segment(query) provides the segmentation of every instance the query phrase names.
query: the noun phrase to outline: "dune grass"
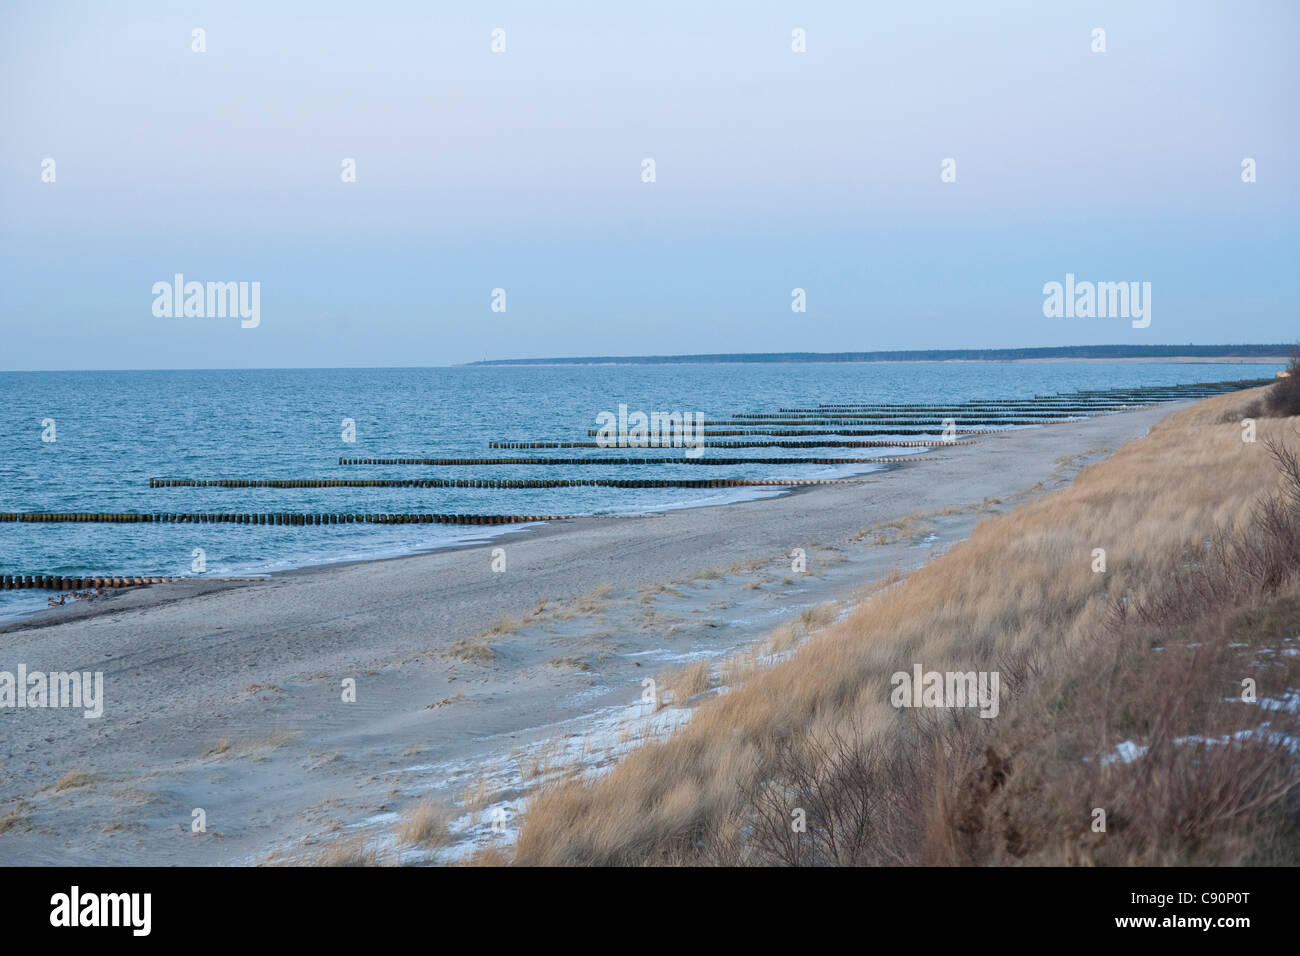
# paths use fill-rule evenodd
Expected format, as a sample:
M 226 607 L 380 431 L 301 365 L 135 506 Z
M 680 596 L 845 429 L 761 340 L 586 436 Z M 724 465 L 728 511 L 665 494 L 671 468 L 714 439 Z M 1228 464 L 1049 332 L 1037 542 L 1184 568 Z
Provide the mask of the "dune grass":
M 667 706 L 684 706 L 687 702 L 713 687 L 713 665 L 707 659 L 698 659 L 678 669 L 663 675 L 659 682 L 657 709 Z
M 404 814 L 398 827 L 397 838 L 401 844 L 430 849 L 444 845 L 450 841 L 450 834 L 448 830 L 448 813 L 442 806 L 432 800 L 426 800 L 415 805 Z
M 1297 715 L 1284 704 L 1300 680 L 1283 643 L 1300 633 L 1300 536 L 1300 473 L 1287 476 L 1273 452 L 1300 447 L 1296 418 L 1260 419 L 1257 443 L 1244 443 L 1238 418 L 1264 390 L 1214 397 L 1168 417 L 1145 436 L 1081 472 L 1070 486 L 983 521 L 966 540 L 807 640 L 792 656 L 700 706 L 680 732 L 636 750 L 603 777 L 545 786 L 527 807 L 513 861 L 524 864 L 767 863 L 1153 863 L 1296 862 Z M 999 672 L 1003 699 L 998 718 L 983 720 L 973 710 L 901 709 L 890 705 L 890 676 L 916 664 L 928 670 Z M 1257 681 L 1261 704 L 1240 699 L 1245 679 Z M 796 809 L 807 815 L 805 832 L 789 825 Z

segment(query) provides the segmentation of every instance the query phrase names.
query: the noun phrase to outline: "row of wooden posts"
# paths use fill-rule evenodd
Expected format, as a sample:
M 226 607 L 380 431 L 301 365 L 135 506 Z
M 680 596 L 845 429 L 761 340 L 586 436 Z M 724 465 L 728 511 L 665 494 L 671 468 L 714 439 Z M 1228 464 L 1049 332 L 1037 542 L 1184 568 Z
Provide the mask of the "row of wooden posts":
M 926 456 L 858 457 L 799 457 L 732 458 L 704 457 L 692 459 L 669 457 L 620 458 L 616 459 L 596 458 L 350 458 L 339 457 L 338 464 L 342 466 L 405 465 L 450 466 L 492 466 L 515 465 L 556 466 L 644 466 L 670 464 L 716 466 L 745 465 L 858 465 L 884 463 L 897 463 L 935 460 Z
M 675 488 L 703 489 L 760 486 L 798 486 L 860 483 L 861 479 L 756 479 L 734 478 L 706 479 L 385 479 L 192 479 L 150 478 L 149 488 L 188 487 L 302 489 L 325 488 L 420 488 L 541 489 L 579 487 L 606 487 L 624 489 Z
M 2 575 L 0 579 L 0 590 L 37 589 L 59 591 L 68 591 L 105 588 L 116 589 L 177 581 L 182 579 L 174 577 L 74 577 L 47 575 Z
M 766 441 L 706 441 L 683 447 L 708 448 L 749 448 L 770 447 L 793 448 L 847 447 L 858 448 L 889 447 L 933 447 L 940 444 L 945 446 L 974 444 L 974 442 L 963 440 L 929 441 L 856 440 L 850 441 L 829 440 L 821 441 L 791 441 L 770 440 Z M 495 449 L 540 449 L 629 447 L 633 448 L 662 447 L 647 443 L 622 446 L 617 446 L 599 442 L 576 442 L 546 441 L 524 442 L 491 440 L 487 447 Z M 669 462 L 676 463 L 676 459 L 668 459 Z
M 330 513 L 98 513 L 9 512 L 0 514 L 0 522 L 39 523 L 180 523 L 199 524 L 230 523 L 237 524 L 291 526 L 351 524 L 436 524 L 495 525 L 560 520 L 580 516 L 568 515 L 511 515 L 416 513 L 378 513 L 356 514 Z

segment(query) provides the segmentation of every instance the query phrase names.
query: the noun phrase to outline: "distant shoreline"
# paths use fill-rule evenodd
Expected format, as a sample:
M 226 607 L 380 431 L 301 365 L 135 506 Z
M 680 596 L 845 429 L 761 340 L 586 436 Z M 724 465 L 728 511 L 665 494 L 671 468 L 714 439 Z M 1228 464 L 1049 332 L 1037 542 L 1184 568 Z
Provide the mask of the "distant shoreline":
M 507 359 L 488 359 L 464 364 L 469 367 L 482 366 L 682 365 L 691 364 L 855 364 L 917 362 L 997 362 L 1106 361 L 1193 363 L 1285 363 L 1295 347 L 1281 343 L 1267 344 L 1209 345 L 1161 345 L 1139 346 L 1107 345 L 985 349 L 916 349 L 846 352 L 703 353 L 682 355 L 588 356 Z
M 1092 363 L 1109 362 L 1189 364 L 1286 364 L 1290 359 L 1285 355 L 1271 356 L 1199 356 L 1105 357 L 1042 357 L 977 359 L 969 358 L 826 360 L 796 359 L 771 360 L 759 359 L 749 362 L 738 360 L 707 360 L 684 357 L 679 361 L 630 358 L 610 361 L 556 360 L 522 360 L 480 361 L 452 367 L 606 367 L 643 365 L 774 364 L 817 364 L 840 365 L 893 364 L 916 364 L 1047 363 L 1051 362 Z

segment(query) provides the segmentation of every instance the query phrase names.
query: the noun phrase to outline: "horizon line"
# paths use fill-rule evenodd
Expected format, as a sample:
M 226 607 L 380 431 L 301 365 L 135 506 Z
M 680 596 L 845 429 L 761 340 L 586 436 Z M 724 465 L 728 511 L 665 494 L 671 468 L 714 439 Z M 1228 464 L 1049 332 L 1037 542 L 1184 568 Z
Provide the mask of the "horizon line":
M 1251 343 L 1200 345 L 1190 343 L 1133 345 L 1113 344 L 1006 348 L 900 349 L 867 351 L 695 353 L 672 355 L 591 356 L 486 359 L 438 364 L 334 366 L 176 367 L 124 368 L 0 369 L 0 374 L 39 374 L 43 373 L 223 371 L 352 370 L 458 368 L 529 365 L 542 366 L 661 364 L 848 364 L 943 361 L 1020 361 L 1045 358 L 1065 360 L 1182 359 L 1235 359 L 1260 361 L 1285 360 L 1300 348 L 1298 343 Z

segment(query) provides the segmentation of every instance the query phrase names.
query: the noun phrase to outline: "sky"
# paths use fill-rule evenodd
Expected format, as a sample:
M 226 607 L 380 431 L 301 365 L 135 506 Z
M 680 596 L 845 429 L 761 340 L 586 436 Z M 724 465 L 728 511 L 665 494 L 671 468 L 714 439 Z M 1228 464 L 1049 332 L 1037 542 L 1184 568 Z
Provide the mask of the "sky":
M 0 370 L 57 369 L 433 366 L 504 357 L 1296 341 L 1300 300 L 1300 2 L 1190 2 L 589 2 L 46 2 L 0 1 Z M 1045 283 L 1077 280 L 1150 282 L 1150 325 L 1135 329 L 1127 318 L 1045 317 Z M 259 318 L 157 316 L 155 283 L 258 282 Z M 805 312 L 793 311 L 793 289 L 804 289 Z M 1243 182 L 1244 159 L 1255 161 L 1255 182 Z

